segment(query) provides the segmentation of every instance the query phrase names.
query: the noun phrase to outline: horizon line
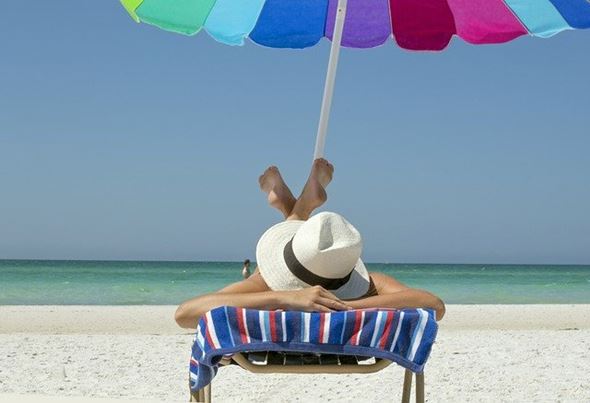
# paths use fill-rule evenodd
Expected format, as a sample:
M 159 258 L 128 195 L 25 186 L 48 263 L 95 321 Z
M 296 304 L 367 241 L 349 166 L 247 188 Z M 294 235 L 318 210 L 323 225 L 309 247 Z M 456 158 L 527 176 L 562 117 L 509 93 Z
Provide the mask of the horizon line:
M 18 261 L 19 262 L 94 262 L 115 263 L 127 263 L 131 262 L 150 263 L 231 263 L 242 264 L 244 260 L 191 260 L 147 259 L 59 259 L 27 258 L 0 258 L 0 262 Z M 482 262 L 469 262 L 465 263 L 449 262 L 425 263 L 427 262 L 369 262 L 365 261 L 364 264 L 374 265 L 378 264 L 393 265 L 451 265 L 472 266 L 481 265 L 504 266 L 575 266 L 590 267 L 590 263 L 504 263 Z M 249 260 L 253 265 L 257 264 L 255 260 Z

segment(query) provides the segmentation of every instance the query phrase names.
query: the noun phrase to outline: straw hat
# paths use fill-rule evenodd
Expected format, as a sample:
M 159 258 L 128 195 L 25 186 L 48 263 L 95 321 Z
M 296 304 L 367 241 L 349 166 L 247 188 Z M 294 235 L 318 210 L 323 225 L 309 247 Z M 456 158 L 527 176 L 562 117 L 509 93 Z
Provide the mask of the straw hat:
M 369 290 L 370 278 L 366 268 L 360 258 L 362 250 L 362 239 L 359 231 L 340 215 L 329 212 L 322 212 L 305 221 L 292 220 L 279 223 L 267 230 L 259 240 L 256 250 L 257 263 L 262 276 L 269 287 L 274 291 L 300 289 L 315 285 L 320 285 L 342 299 L 353 299 L 363 297 Z

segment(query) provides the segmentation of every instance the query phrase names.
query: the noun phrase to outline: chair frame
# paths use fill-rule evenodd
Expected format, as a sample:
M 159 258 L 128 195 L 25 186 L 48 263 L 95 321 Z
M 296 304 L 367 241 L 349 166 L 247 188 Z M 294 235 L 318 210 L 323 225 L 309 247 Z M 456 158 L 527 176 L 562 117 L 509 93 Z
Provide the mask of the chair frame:
M 392 362 L 388 360 L 378 359 L 372 364 L 360 365 L 321 365 L 317 364 L 309 365 L 279 365 L 275 364 L 259 365 L 251 363 L 242 353 L 237 353 L 230 358 L 225 358 L 220 362 L 220 366 L 226 366 L 233 362 L 249 372 L 258 374 L 281 373 L 304 374 L 365 374 L 378 372 L 389 366 Z M 415 393 L 416 403 L 424 403 L 425 396 L 424 389 L 424 373 L 414 373 L 407 369 L 405 371 L 401 403 L 410 403 L 410 398 L 412 386 L 412 380 L 415 374 L 416 382 Z M 203 388 L 195 392 L 191 391 L 191 395 L 190 402 L 196 402 L 211 403 L 211 383 Z

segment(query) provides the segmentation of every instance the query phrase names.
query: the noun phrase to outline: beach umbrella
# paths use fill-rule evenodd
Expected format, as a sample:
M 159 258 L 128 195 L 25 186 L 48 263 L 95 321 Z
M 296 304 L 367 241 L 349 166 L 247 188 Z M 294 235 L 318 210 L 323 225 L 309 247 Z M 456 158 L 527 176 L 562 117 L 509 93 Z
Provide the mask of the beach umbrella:
M 525 35 L 546 38 L 566 30 L 590 28 L 590 0 L 120 0 L 135 21 L 154 25 L 165 30 L 192 36 L 203 30 L 216 40 L 229 45 L 242 45 L 247 38 L 259 45 L 276 48 L 288 48 L 301 49 L 313 46 L 325 37 L 332 42 L 318 130 L 314 158 L 323 156 L 340 47 L 371 48 L 384 44 L 392 38 L 404 49 L 419 51 L 440 51 L 447 47 L 454 35 L 472 44 L 485 44 L 504 43 Z

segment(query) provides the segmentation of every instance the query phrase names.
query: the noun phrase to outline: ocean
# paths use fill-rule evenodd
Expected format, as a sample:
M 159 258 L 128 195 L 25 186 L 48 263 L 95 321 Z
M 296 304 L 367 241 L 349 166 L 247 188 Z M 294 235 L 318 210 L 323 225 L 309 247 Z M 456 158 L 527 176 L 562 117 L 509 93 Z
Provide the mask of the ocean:
M 169 305 L 175 305 L 196 295 L 214 291 L 226 285 L 241 279 L 241 262 L 151 262 L 129 261 L 76 261 L 0 260 L 0 305 Z M 428 290 L 438 295 L 449 304 L 590 304 L 590 266 L 451 264 L 368 264 L 369 271 L 383 271 L 409 286 Z

